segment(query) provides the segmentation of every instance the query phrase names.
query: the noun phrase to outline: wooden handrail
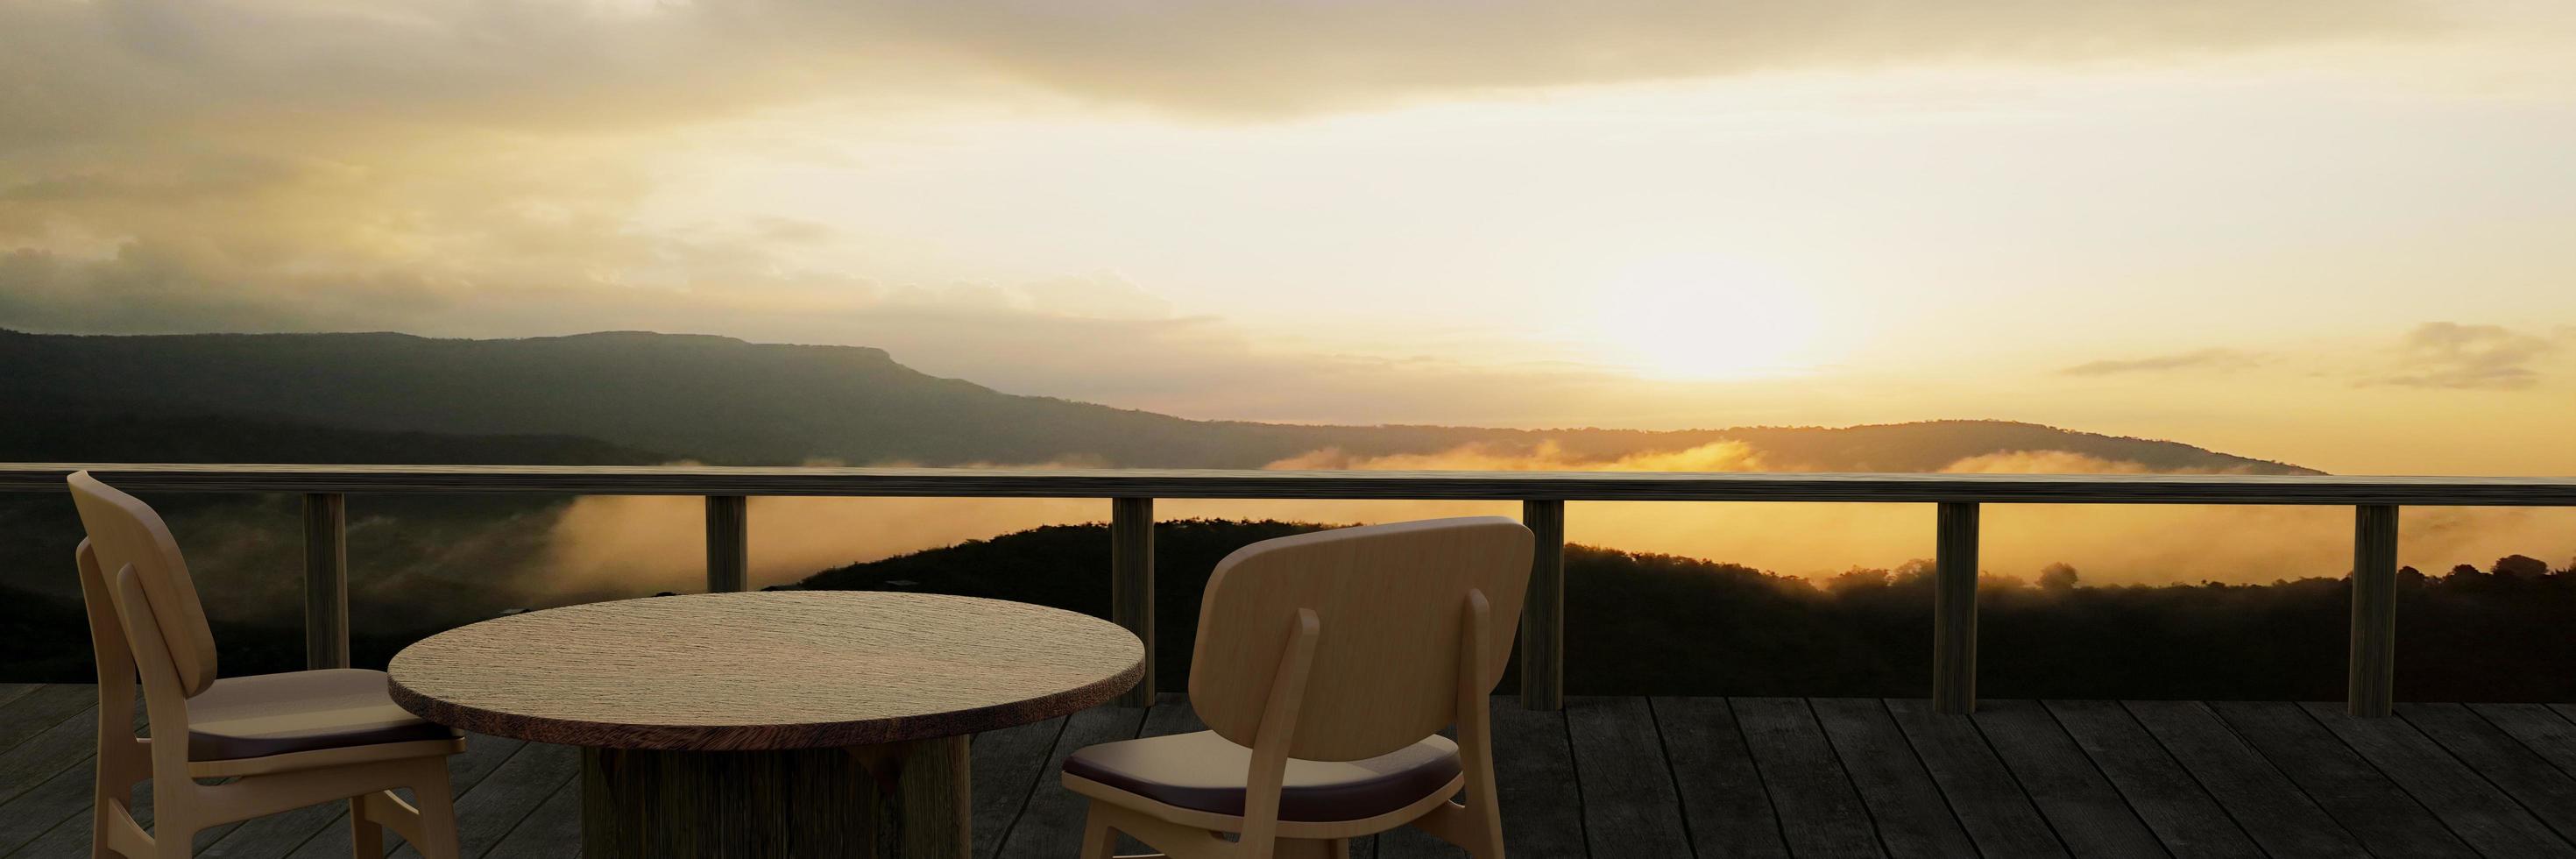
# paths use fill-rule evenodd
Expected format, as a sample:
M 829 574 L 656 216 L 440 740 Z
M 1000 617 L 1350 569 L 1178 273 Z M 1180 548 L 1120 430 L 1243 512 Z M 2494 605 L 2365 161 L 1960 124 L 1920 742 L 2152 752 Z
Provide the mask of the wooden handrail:
M 2392 712 L 2397 518 L 2401 506 L 2576 506 L 2576 478 L 2160 475 L 1341 471 L 644 466 L 473 466 L 0 463 L 0 492 L 62 492 L 64 475 L 83 469 L 129 492 L 292 492 L 306 495 L 308 658 L 315 668 L 347 662 L 345 494 L 488 492 L 705 496 L 708 504 L 708 574 L 712 591 L 747 588 L 747 496 L 1018 497 L 1111 498 L 1114 614 L 1154 653 L 1152 521 L 1154 498 L 1495 500 L 1523 502 L 1526 521 L 1542 537 L 1520 639 L 1524 703 L 1533 708 L 1556 709 L 1563 698 L 1563 501 L 1691 501 L 1932 503 L 1940 505 L 1936 541 L 1934 704 L 1940 712 L 1969 713 L 1975 706 L 1978 505 L 1986 503 L 2338 505 L 2357 508 L 2348 705 L 2356 715 L 2384 716 Z M 1155 692 L 1152 674 L 1124 700 L 1150 703 Z
M 1898 503 L 2037 503 L 2484 506 L 2576 506 L 2576 477 L 1915 474 L 1762 472 L 1758 473 L 1185 470 L 1177 469 L 1059 469 L 662 466 L 480 466 L 0 463 L 0 492 L 61 492 L 63 475 L 82 468 L 123 489 L 154 492 L 449 493 L 497 492 L 632 495 L 755 495 L 985 497 L 1652 501 L 1762 501 Z

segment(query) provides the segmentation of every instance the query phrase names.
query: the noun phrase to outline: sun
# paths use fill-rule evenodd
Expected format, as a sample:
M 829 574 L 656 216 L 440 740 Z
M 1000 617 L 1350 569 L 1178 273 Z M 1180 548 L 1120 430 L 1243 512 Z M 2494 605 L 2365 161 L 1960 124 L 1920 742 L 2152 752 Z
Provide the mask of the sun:
M 1593 331 L 1586 337 L 1606 361 L 1646 378 L 1682 381 L 1742 379 L 1792 375 L 1813 368 L 1822 350 L 1822 324 L 1813 298 L 1784 277 L 1732 258 L 1696 254 L 1660 257 L 1623 266 L 1602 280 L 1590 301 Z

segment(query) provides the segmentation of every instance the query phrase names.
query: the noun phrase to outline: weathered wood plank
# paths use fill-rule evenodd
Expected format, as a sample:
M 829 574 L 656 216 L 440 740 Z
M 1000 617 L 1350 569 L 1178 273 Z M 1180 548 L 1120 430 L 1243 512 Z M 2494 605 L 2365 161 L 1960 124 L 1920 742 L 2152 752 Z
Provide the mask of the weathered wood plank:
M 2393 702 L 2396 620 L 2396 584 L 2398 569 L 2399 507 L 2386 504 L 2372 504 L 2356 507 L 2355 557 L 2350 586 L 2350 630 L 2348 656 L 2347 713 L 2358 716 L 2383 717 L 2390 714 Z
M 1547 857 L 1584 855 L 1583 826 L 1573 758 L 1562 711 L 1530 711 L 1517 706 L 1515 701 L 1497 698 L 1491 708 L 1499 804 L 1502 811 L 1506 853 L 1516 856 Z
M 1980 537 L 1980 506 L 1973 503 L 1946 502 L 1937 506 L 1936 551 L 1933 615 L 1934 627 L 1932 705 L 1937 714 L 1967 714 L 1977 710 L 1977 601 Z
M 450 758 L 451 791 L 460 797 L 468 793 L 515 755 L 526 744 L 521 740 L 483 735 L 468 735 L 465 752 Z M 328 819 L 306 833 L 307 837 L 287 855 L 292 859 L 340 859 L 350 855 L 348 817 L 345 802 L 331 805 L 336 811 Z M 387 853 L 399 848 L 388 837 Z M 399 791 L 406 800 L 413 800 L 412 791 Z
M 1089 800 L 1062 788 L 1058 777 L 1065 758 L 1075 751 L 1093 744 L 1135 738 L 1142 727 L 1147 710 L 1103 705 L 1071 714 L 1043 768 L 1029 800 L 1002 840 L 995 856 L 1015 859 L 1057 859 L 1080 842 Z
M 2015 775 L 2035 805 L 2074 855 L 2087 857 L 2167 856 L 2165 849 L 2118 792 L 2049 713 L 2038 702 L 2023 700 L 1987 701 L 1973 719 L 1998 756 Z
M 1730 698 L 1728 702 L 1775 811 L 1781 836 L 1793 855 L 1852 856 L 1884 855 L 1873 822 L 1806 700 L 1794 698 Z
M 47 727 L 0 753 L 0 803 L 6 803 L 52 778 L 67 768 L 85 764 L 95 753 L 96 723 L 96 705 L 92 703 L 68 716 L 52 719 Z
M 0 753 L 6 753 L 29 739 L 54 728 L 65 720 L 77 716 L 90 720 L 99 698 L 96 686 L 83 684 L 41 684 L 0 707 Z
M 1136 684 L 1115 699 L 1120 706 L 1147 707 L 1155 704 L 1157 693 L 1156 601 L 1153 497 L 1121 497 L 1112 499 L 1111 536 L 1111 620 L 1135 635 L 1144 646 L 1143 674 Z
M 998 852 L 1003 836 L 1025 806 L 1033 792 L 1055 788 L 1054 773 L 1044 770 L 1048 757 L 1063 732 L 1068 717 L 1059 717 L 1041 722 L 979 733 L 970 744 L 972 757 L 970 775 L 972 793 L 970 815 L 974 841 L 972 855 L 981 859 L 990 859 Z
M 1874 699 L 1816 699 L 1809 701 L 1818 720 L 1876 826 L 1882 847 L 1894 857 L 1947 857 L 1973 855 L 1976 851 L 1941 793 L 1882 703 Z
M 563 859 L 574 854 L 581 842 L 582 831 L 580 786 L 577 779 L 560 787 L 508 832 L 482 859 Z
M 2513 800 L 2405 720 L 2352 715 L 2325 704 L 2312 703 L 2305 706 L 2307 712 L 2445 823 L 2460 839 L 2487 856 L 2576 858 L 2576 847 L 2563 840 Z
M 1886 707 L 1982 856 L 1992 859 L 2045 859 L 2068 856 L 2063 845 L 1969 717 L 1934 713 L 1925 699 L 1888 699 Z
M 2119 703 L 2106 701 L 2052 701 L 2045 704 L 2062 726 L 2170 852 L 2179 859 L 2198 857 L 2243 857 L 2257 859 L 2266 855 L 2193 777 L 2149 735 Z
M 741 495 L 710 495 L 704 498 L 705 518 L 704 546 L 706 559 L 704 570 L 708 593 L 744 592 L 749 589 L 748 559 L 749 539 L 748 499 Z
M 134 491 L 391 493 L 458 492 L 643 495 L 808 495 L 940 497 L 1473 499 L 1863 502 L 2508 506 L 2576 506 L 2576 478 L 2221 475 L 2172 475 L 1341 471 L 759 467 L 715 466 L 458 466 L 0 463 L 0 492 L 58 492 L 71 471 L 87 469 L 114 485 Z
M 2211 702 L 2210 707 L 2245 740 L 2283 772 L 2342 827 L 2376 856 L 2459 857 L 2476 855 L 2427 810 L 2295 704 L 2279 702 Z
M 1779 832 L 1771 802 L 1727 699 L 1710 697 L 1666 698 L 1649 700 L 1679 795 L 1685 824 L 1697 855 L 1736 857 L 1785 857 L 1789 854 Z
M 2221 807 L 2229 811 L 2247 835 L 2274 859 L 2333 859 L 2364 854 L 2363 847 L 2285 775 L 2218 718 L 2204 703 L 2188 701 L 2131 701 L 2124 707 Z
M 2564 717 L 2549 705 L 2529 703 L 2469 704 L 2472 710 L 2521 743 L 2532 752 L 2572 777 L 2576 777 L 2576 722 Z
M 1564 710 L 1582 802 L 1585 836 L 1591 856 L 1680 856 L 1690 852 L 1671 773 L 1659 743 L 1649 741 L 1657 736 L 1654 717 L 1645 698 L 1576 697 L 1568 699 Z
M 0 683 L 0 708 L 4 708 L 10 703 L 32 692 L 46 684 L 30 683 L 16 683 Z
M 2397 714 L 2546 824 L 2562 839 L 2576 838 L 2576 779 L 2533 752 L 2524 744 L 2466 706 L 2459 704 L 2402 703 L 2396 706 Z
M 43 837 L 58 826 L 78 828 L 86 833 L 91 794 L 95 780 L 90 758 L 66 767 L 41 783 L 0 804 L 0 856 L 9 856 Z
M 468 857 L 483 856 L 541 804 L 571 784 L 577 794 L 581 750 L 576 747 L 528 742 L 471 790 L 460 794 L 457 803 L 461 855 Z M 404 859 L 419 859 L 418 851 L 405 844 L 391 855 Z M 578 846 L 577 840 L 562 847 L 568 853 Z
M 1540 499 L 1523 501 L 1523 522 L 1535 535 L 1531 574 L 1527 583 L 1518 642 L 1518 677 L 1522 707 L 1530 709 L 1553 710 L 1562 708 L 1564 701 L 1565 612 L 1564 575 L 1565 514 L 1564 501 Z
M 308 669 L 350 668 L 350 629 L 348 607 L 348 563 L 346 533 L 346 495 L 331 493 L 308 493 L 303 496 L 304 580 L 304 619 Z

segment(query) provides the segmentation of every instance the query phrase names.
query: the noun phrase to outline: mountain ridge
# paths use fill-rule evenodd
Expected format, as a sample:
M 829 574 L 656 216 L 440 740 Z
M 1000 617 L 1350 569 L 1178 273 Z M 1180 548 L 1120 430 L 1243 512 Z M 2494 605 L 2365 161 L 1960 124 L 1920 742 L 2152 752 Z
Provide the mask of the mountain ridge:
M 1759 455 L 1762 468 L 1804 471 L 1936 471 L 1981 456 L 2050 450 L 2157 471 L 2199 470 L 2286 474 L 2319 473 L 2288 464 L 2215 452 L 2184 443 L 2078 431 L 2025 422 L 1949 420 L 1839 427 L 1751 427 L 1655 431 L 1587 427 L 1528 429 L 1411 424 L 1349 425 L 1200 420 L 1068 399 L 1005 393 L 976 383 L 921 373 L 875 347 L 756 343 L 726 336 L 623 331 L 518 339 L 433 338 L 393 332 L 333 334 L 56 335 L 0 330 L 0 396 L 21 404 L 81 400 L 149 414 L 204 414 L 375 431 L 481 436 L 567 436 L 716 463 L 1017 464 L 1255 468 L 1328 450 L 1358 461 L 1470 451 L 1487 458 L 1529 457 L 1544 451 L 1578 465 L 1612 467 L 1622 458 L 1740 441 Z

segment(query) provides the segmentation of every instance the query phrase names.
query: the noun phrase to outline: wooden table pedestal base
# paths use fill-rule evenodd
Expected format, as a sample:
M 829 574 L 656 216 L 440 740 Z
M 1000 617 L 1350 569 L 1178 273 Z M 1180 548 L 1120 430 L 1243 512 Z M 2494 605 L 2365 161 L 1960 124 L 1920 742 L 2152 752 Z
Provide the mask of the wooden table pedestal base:
M 968 738 L 959 736 L 873 746 L 770 751 L 671 751 L 587 748 L 583 766 L 583 856 L 593 859 L 768 859 L 772 857 L 878 859 L 965 859 L 970 852 Z

